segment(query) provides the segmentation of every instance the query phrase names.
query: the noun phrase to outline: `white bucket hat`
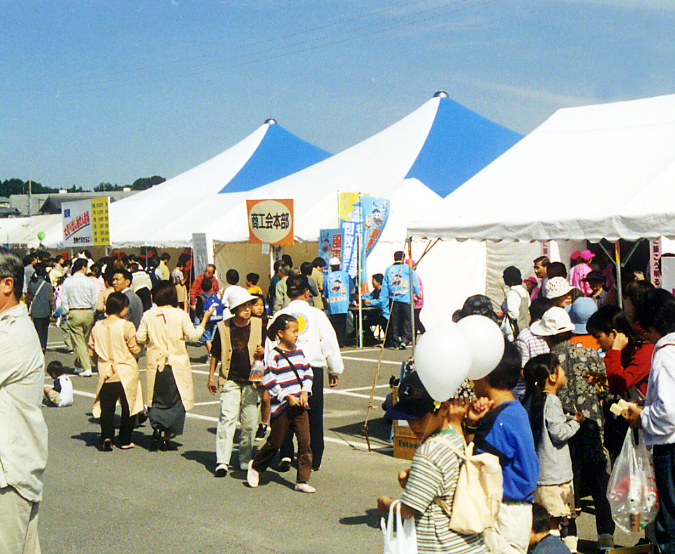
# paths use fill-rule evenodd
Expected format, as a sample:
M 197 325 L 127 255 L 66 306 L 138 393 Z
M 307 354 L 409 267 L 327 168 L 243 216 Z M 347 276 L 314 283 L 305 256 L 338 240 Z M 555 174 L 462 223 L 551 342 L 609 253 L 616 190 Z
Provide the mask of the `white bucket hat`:
M 563 308 L 557 307 L 553 307 L 544 313 L 542 319 L 529 326 L 532 333 L 539 336 L 553 336 L 564 332 L 573 331 L 575 327 L 568 314 Z
M 571 291 L 573 287 L 569 285 L 568 281 L 562 277 L 555 277 L 550 279 L 545 283 L 544 288 L 544 297 L 546 298 L 553 299 L 558 298 L 567 294 Z
M 229 308 L 231 312 L 237 307 L 247 302 L 257 300 L 257 297 L 252 296 L 247 290 L 242 287 L 238 286 L 234 286 L 229 288 L 227 293 L 229 301 Z

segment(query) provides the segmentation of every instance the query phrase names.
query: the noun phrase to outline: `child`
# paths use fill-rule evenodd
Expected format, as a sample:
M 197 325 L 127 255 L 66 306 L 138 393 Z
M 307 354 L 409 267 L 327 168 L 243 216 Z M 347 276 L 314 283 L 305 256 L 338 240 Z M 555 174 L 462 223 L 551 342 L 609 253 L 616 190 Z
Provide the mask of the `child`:
M 403 378 L 399 386 L 399 400 L 384 416 L 389 419 L 406 420 L 416 437 L 422 441 L 413 458 L 410 469 L 401 471 L 398 477 L 399 483 L 404 490 L 401 500 L 401 516 L 405 519 L 415 517 L 418 554 L 434 552 L 451 552 L 455 554 L 485 554 L 487 551 L 481 534 L 462 535 L 450 529 L 450 519 L 434 499 L 438 497 L 451 506 L 459 478 L 461 461 L 457 453 L 464 451 L 465 443 L 460 431 L 465 408 L 458 409 L 449 402 L 435 403 L 422 384 L 417 373 L 413 371 Z M 388 512 L 393 501 L 391 497 L 381 496 L 377 500 L 379 512 Z
M 576 516 L 575 509 L 572 465 L 567 441 L 579 430 L 583 415 L 577 411 L 573 419 L 568 421 L 556 392 L 566 384 L 564 371 L 555 355 L 550 353 L 536 356 L 528 361 L 523 371 L 526 388 L 523 404 L 528 413 L 540 468 L 538 483 L 534 496 L 535 501 L 544 506 L 550 517 L 550 528 L 558 532 L 561 517 L 571 518 Z
M 248 465 L 247 480 L 250 487 L 254 488 L 258 486 L 260 473 L 265 471 L 282 444 L 290 428 L 294 428 L 298 441 L 298 467 L 295 490 L 304 493 L 315 493 L 315 488 L 308 484 L 312 469 L 312 457 L 309 432 L 308 399 L 312 389 L 313 372 L 302 350 L 295 349 L 299 331 L 298 321 L 290 315 L 282 314 L 275 319 L 268 332 L 269 340 L 277 340 L 278 344 L 273 350 L 266 368 L 263 383 L 271 397 L 271 432 L 266 443 Z
M 270 396 L 269 391 L 265 388 L 262 393 L 261 402 L 261 422 L 256 433 L 256 438 L 264 438 L 267 432 L 270 413 Z M 256 299 L 251 308 L 252 317 L 262 318 L 263 331 L 266 332 L 268 325 L 268 318 L 263 293 L 258 294 L 251 293 Z
M 263 293 L 262 288 L 258 285 L 259 279 L 259 274 L 251 272 L 246 275 L 246 285 L 249 293 L 255 296 L 261 295 L 262 297 Z
M 533 503 L 532 508 L 532 529 L 530 535 L 530 550 L 531 554 L 571 554 L 566 545 L 557 537 L 551 534 L 548 513 L 544 507 L 537 503 Z
M 529 543 L 529 533 L 532 514 L 531 505 L 539 474 L 539 465 L 527 414 L 522 406 L 514 397 L 511 391 L 516 385 L 520 376 L 521 360 L 519 352 L 513 344 L 505 340 L 504 354 L 498 366 L 487 376 L 473 382 L 478 400 L 470 405 L 465 421 L 466 442 L 474 441 L 476 453 L 487 452 L 498 456 L 502 467 L 503 479 L 503 497 L 494 527 L 485 530 L 483 534 L 486 546 L 490 552 L 518 552 L 525 554 Z
M 52 361 L 47 366 L 46 371 L 54 381 L 53 387 L 44 386 L 44 401 L 47 406 L 54 407 L 64 407 L 73 405 L 73 392 L 72 383 L 69 377 L 65 375 L 63 366 L 60 361 Z
M 201 284 L 202 294 L 196 299 L 196 313 L 198 320 L 194 323 L 199 324 L 199 319 L 203 318 L 204 313 L 211 309 L 215 305 L 215 311 L 206 324 L 205 330 L 199 342 L 205 342 L 209 355 L 211 352 L 212 343 L 215 330 L 218 322 L 223 320 L 224 316 L 224 308 L 222 302 L 218 299 L 216 295 L 211 292 L 213 285 L 211 278 L 204 278 Z
M 263 357 L 263 329 L 261 319 L 251 317 L 251 304 L 256 299 L 241 287 L 234 286 L 229 288 L 231 312 L 234 316 L 218 323 L 211 349 L 211 356 L 207 388 L 212 395 L 220 390 L 220 412 L 216 435 L 216 448 L 217 464 L 215 473 L 217 477 L 225 477 L 228 472 L 228 467 L 232 453 L 237 417 L 239 417 L 241 428 L 239 451 L 239 469 L 247 472 L 259 420 L 260 391 L 250 378 L 254 361 Z M 220 360 L 219 383 L 216 387 L 214 374 Z
M 102 451 L 112 451 L 115 427 L 114 420 L 116 403 L 120 402 L 122 410 L 119 435 L 121 449 L 131 449 L 135 446 L 131 441 L 133 426 L 132 416 L 144 410 L 142 391 L 139 378 L 139 369 L 134 355 L 140 353 L 141 349 L 136 340 L 136 331 L 132 322 L 125 319 L 129 303 L 128 297 L 122 292 L 112 292 L 106 302 L 106 319 L 96 323 L 91 332 L 89 340 L 89 353 L 98 368 L 98 387 L 92 412 L 95 417 L 100 417 Z

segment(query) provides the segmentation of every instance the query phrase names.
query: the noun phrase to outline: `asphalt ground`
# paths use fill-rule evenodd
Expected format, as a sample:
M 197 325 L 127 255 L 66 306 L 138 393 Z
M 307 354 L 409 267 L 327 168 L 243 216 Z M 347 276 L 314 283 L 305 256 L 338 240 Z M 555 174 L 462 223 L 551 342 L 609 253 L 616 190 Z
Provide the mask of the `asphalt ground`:
M 215 435 L 219 401 L 206 390 L 208 368 L 205 362 L 205 347 L 190 347 L 197 405 L 187 416 L 184 434 L 176 439 L 177 451 L 149 452 L 151 430 L 148 423 L 136 430 L 132 439 L 137 448 L 106 453 L 99 449 L 100 426 L 90 413 L 98 379 L 72 376 L 75 398 L 73 407 L 42 409 L 49 428 L 49 455 L 39 527 L 43 553 L 50 554 L 75 553 L 303 553 L 369 553 L 382 551 L 381 515 L 374 509 L 378 495 L 399 496 L 396 474 L 410 462 L 394 458 L 389 441 L 390 427 L 383 421 L 380 405 L 389 391 L 389 376 L 399 374 L 401 362 L 409 357 L 412 351 L 384 350 L 380 371 L 376 379 L 380 348 L 343 348 L 345 371 L 336 389 L 326 389 L 324 418 L 326 446 L 321 470 L 313 473 L 310 482 L 318 491 L 312 495 L 294 492 L 295 468 L 281 474 L 272 467 L 262 475 L 258 489 L 248 488 L 243 471 L 231 471 L 226 478 L 215 478 Z M 596 536 L 590 506 L 578 521 L 581 553 L 594 553 Z M 51 327 L 46 362 L 59 358 L 66 367 L 72 367 L 74 356 L 66 352 L 59 328 Z M 371 448 L 369 452 L 362 430 L 373 382 L 375 386 L 374 407 L 368 425 Z M 638 538 L 617 533 L 618 544 L 633 544 Z M 142 354 L 138 367 L 144 368 L 145 360 Z M 140 374 L 144 386 L 144 369 Z

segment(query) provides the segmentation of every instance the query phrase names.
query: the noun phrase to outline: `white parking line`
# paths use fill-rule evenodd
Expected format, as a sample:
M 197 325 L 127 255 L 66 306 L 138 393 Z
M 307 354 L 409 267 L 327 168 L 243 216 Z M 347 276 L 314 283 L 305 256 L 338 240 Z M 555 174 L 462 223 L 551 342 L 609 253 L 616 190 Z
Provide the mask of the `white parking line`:
M 344 445 L 360 450 L 367 450 L 368 448 L 367 443 L 360 441 L 348 440 L 344 438 L 336 438 L 325 436 L 324 441 Z M 187 412 L 186 417 L 210 422 L 214 423 L 218 423 L 218 418 L 210 416 L 206 416 L 189 412 Z M 73 394 L 89 398 L 95 398 L 95 394 L 81 391 L 73 390 Z M 383 446 L 375 448 L 374 449 L 371 444 L 371 450 L 378 452 L 386 452 L 391 450 L 392 446 Z M 237 427 L 239 427 L 239 422 L 236 423 Z
M 350 357 L 346 356 L 342 356 L 342 360 L 359 361 L 377 363 L 378 361 L 377 359 L 365 358 Z M 398 362 L 385 360 L 382 360 L 381 364 L 393 365 L 400 366 L 402 362 Z

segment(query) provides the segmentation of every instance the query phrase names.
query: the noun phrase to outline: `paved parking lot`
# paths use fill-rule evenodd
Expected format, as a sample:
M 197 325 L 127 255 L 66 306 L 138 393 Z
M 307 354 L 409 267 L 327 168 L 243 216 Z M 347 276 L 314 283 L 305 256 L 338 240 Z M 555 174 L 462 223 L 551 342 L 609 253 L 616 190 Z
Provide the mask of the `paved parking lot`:
M 204 361 L 205 348 L 189 348 L 193 363 L 196 404 L 186 419 L 185 434 L 178 438 L 178 452 L 149 452 L 150 430 L 148 424 L 136 430 L 133 440 L 138 447 L 129 451 L 101 452 L 98 447 L 99 424 L 90 416 L 97 378 L 72 377 L 75 393 L 74 406 L 61 409 L 43 409 L 49 429 L 49 459 L 40 514 L 40 534 L 44 554 L 79 553 L 231 553 L 366 553 L 382 551 L 380 516 L 374 509 L 376 497 L 381 494 L 399 495 L 395 474 L 410 464 L 394 458 L 388 442 L 389 426 L 383 421 L 380 405 L 388 391 L 389 376 L 398 375 L 401 361 L 410 356 L 411 352 L 385 350 L 379 377 L 375 379 L 379 349 L 344 349 L 345 372 L 336 389 L 326 389 L 325 406 L 326 450 L 321 470 L 312 474 L 311 483 L 318 489 L 314 496 L 294 492 L 295 469 L 283 474 L 272 469 L 263 475 L 259 489 L 247 488 L 244 472 L 234 471 L 224 478 L 215 478 L 215 432 L 218 410 L 217 399 L 206 390 L 208 368 Z M 64 353 L 59 330 L 51 327 L 47 361 L 58 359 L 72 367 L 73 355 Z M 375 399 L 368 429 L 373 452 L 368 452 L 362 429 L 371 388 L 375 380 Z M 581 539 L 595 539 L 588 514 L 580 519 Z M 582 552 L 593 552 L 593 543 L 581 541 Z M 636 539 L 622 538 L 624 544 Z M 144 368 L 144 356 L 138 365 Z

